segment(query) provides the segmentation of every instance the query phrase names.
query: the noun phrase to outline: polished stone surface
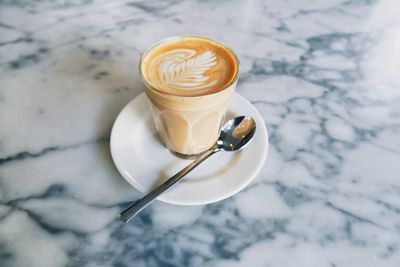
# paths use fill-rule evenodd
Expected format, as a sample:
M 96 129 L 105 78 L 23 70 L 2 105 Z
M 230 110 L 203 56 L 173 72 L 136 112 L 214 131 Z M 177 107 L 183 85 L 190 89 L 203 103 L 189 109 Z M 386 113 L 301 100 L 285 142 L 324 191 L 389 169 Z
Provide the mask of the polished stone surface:
M 400 5 L 397 0 L 248 1 L 108 1 L 104 0 L 12 1 L 0 1 L 0 266 L 53 266 L 314 266 L 318 267 L 363 266 L 400 266 Z M 203 206 L 176 206 L 157 202 L 126 226 L 118 221 L 117 214 L 128 202 L 140 197 L 140 193 L 128 185 L 115 170 L 109 151 L 109 134 L 114 119 L 123 106 L 144 90 L 136 71 L 140 52 L 154 42 L 165 37 L 185 33 L 206 35 L 229 44 L 237 53 L 242 64 L 237 91 L 251 101 L 262 114 L 270 133 L 270 148 L 266 165 L 251 185 L 237 195 L 221 202 Z

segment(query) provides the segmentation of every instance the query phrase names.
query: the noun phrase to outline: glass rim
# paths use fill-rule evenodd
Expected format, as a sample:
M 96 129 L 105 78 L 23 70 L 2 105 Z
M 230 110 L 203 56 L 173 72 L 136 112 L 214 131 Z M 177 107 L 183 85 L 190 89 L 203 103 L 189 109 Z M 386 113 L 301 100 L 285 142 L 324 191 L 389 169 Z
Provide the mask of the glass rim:
M 145 84 L 149 89 L 166 96 L 177 97 L 188 98 L 201 97 L 205 97 L 220 93 L 231 87 L 238 79 L 239 73 L 240 62 L 236 54 L 230 47 L 219 41 L 200 35 L 196 35 L 185 34 L 181 35 L 177 35 L 165 38 L 158 41 L 154 43 L 141 54 L 140 59 L 138 65 L 139 70 L 139 74 L 141 78 Z M 215 43 L 221 46 L 229 52 L 232 55 L 237 66 L 235 75 L 229 83 L 220 89 L 218 91 L 203 95 L 198 95 L 186 96 L 182 95 L 170 94 L 164 92 L 158 89 L 148 81 L 146 79 L 143 74 L 142 63 L 146 55 L 155 48 L 164 43 L 182 38 L 186 38 L 184 37 L 188 38 L 192 37 L 197 38 L 204 39 Z

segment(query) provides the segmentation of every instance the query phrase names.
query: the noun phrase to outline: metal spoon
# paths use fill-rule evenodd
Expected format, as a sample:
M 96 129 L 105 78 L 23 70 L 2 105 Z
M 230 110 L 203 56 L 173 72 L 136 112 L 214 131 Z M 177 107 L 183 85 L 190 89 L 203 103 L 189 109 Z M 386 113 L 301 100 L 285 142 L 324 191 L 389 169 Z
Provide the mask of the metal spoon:
M 252 117 L 245 116 L 241 116 L 230 120 L 222 127 L 219 138 L 213 147 L 212 147 L 198 156 L 195 160 L 183 169 L 144 197 L 133 204 L 121 213 L 120 216 L 121 221 L 127 222 L 132 218 L 137 215 L 140 211 L 146 207 L 160 195 L 169 189 L 178 182 L 188 173 L 206 159 L 217 152 L 222 150 L 227 151 L 234 151 L 238 150 L 247 144 L 254 135 L 256 128 L 256 124 Z

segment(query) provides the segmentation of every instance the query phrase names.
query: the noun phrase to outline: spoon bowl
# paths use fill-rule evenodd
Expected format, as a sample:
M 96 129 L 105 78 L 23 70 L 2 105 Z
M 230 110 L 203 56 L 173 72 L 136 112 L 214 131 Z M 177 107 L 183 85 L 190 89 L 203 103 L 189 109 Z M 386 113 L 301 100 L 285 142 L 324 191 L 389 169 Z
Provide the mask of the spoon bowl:
M 227 151 L 235 151 L 242 148 L 250 141 L 254 134 L 256 130 L 256 124 L 253 118 L 246 116 L 240 116 L 230 120 L 222 127 L 219 139 L 218 138 L 217 144 L 220 149 Z

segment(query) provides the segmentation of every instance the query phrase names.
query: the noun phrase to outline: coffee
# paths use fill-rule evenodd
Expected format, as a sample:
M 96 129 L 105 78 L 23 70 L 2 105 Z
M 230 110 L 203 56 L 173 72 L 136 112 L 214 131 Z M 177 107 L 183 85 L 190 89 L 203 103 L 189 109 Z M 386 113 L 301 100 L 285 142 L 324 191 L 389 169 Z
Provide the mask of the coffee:
M 146 93 L 150 101 L 154 120 L 161 137 L 167 148 L 176 153 L 186 156 L 196 155 L 210 148 L 217 140 L 222 122 L 230 99 L 235 89 L 238 72 L 238 62 L 233 52 L 225 46 L 208 38 L 193 36 L 182 36 L 163 41 L 149 49 L 142 57 L 140 65 L 141 74 L 146 84 Z
M 183 37 L 168 41 L 157 46 L 148 52 L 141 63 L 142 72 L 147 82 L 157 89 L 165 93 L 180 96 L 196 96 L 205 95 L 217 92 L 226 87 L 235 77 L 237 73 L 237 66 L 236 59 L 232 52 L 222 45 L 208 39 L 197 37 Z

